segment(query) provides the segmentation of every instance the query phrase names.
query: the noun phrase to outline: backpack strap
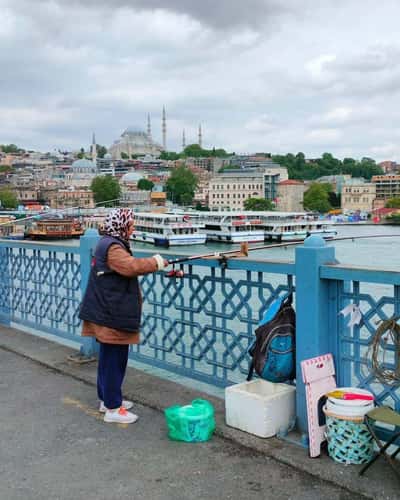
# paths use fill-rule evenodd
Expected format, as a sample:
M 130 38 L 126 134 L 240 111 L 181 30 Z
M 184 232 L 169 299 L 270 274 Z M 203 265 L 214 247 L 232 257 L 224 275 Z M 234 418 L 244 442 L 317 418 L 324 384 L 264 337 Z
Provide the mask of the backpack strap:
M 253 376 L 254 370 L 254 358 L 252 358 L 249 366 L 249 370 L 248 375 L 246 380 L 250 382 Z
M 293 293 L 294 292 L 290 291 L 284 296 L 283 302 L 282 300 L 282 305 L 292 305 L 293 301 Z

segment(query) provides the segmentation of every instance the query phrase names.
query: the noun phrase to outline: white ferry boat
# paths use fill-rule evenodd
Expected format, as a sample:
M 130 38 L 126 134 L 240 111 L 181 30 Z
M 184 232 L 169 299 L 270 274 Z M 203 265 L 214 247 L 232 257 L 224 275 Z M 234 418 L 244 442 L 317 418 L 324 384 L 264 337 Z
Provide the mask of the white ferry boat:
M 264 241 L 264 230 L 262 226 L 262 220 L 257 212 L 197 212 L 196 216 L 198 220 L 204 223 L 208 241 L 215 241 L 227 243 L 254 242 L 260 242 Z M 192 214 L 187 214 L 192 218 Z
M 204 244 L 206 241 L 206 234 L 203 230 L 204 224 L 196 220 L 191 220 L 187 215 L 183 214 L 153 213 L 141 213 L 139 212 L 135 214 L 135 229 L 131 237 L 132 240 L 151 243 L 157 246 L 170 246 L 185 245 Z
M 333 227 L 333 223 L 329 221 L 318 221 L 304 219 L 296 220 L 288 219 L 276 222 L 264 222 L 265 239 L 279 242 L 284 241 L 302 240 L 311 235 L 315 234 L 319 234 L 325 239 L 331 239 L 338 233 Z

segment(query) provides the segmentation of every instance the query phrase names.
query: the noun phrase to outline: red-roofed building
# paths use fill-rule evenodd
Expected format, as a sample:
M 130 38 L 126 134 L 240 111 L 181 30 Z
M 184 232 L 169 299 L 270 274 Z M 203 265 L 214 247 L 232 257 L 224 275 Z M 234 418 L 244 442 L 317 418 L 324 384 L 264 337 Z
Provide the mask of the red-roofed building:
M 278 194 L 276 202 L 276 207 L 278 211 L 289 212 L 296 212 L 304 210 L 303 205 L 303 201 L 304 193 L 307 188 L 303 182 L 297 180 L 290 179 L 279 182 L 277 192 Z

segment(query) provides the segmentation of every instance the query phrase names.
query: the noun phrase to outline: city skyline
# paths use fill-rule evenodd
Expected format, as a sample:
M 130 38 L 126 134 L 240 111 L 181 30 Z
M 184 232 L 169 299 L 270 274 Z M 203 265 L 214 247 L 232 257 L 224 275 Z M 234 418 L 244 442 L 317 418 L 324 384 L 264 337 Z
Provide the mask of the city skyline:
M 152 116 L 151 132 L 154 139 L 162 144 L 161 110 L 165 104 L 168 122 L 168 150 L 180 151 L 184 129 L 187 144 L 198 142 L 199 123 L 206 125 L 202 140 L 204 148 L 221 147 L 240 154 L 262 151 L 280 154 L 303 151 L 307 157 L 319 157 L 326 151 L 339 158 L 369 156 L 379 161 L 387 159 L 400 160 L 400 129 L 398 125 L 400 97 L 400 44 L 397 39 L 397 22 L 400 6 L 395 0 L 387 0 L 378 5 L 372 0 L 350 0 L 344 4 L 328 0 L 321 5 L 310 2 L 254 0 L 245 3 L 221 0 L 216 5 L 209 1 L 150 0 L 80 1 L 40 0 L 33 5 L 26 0 L 0 0 L 3 17 L 0 30 L 2 77 L 0 81 L 0 143 L 14 143 L 24 148 L 51 151 L 58 148 L 77 149 L 86 146 L 94 129 L 98 143 L 109 147 L 124 129 L 139 124 L 146 132 L 147 116 Z

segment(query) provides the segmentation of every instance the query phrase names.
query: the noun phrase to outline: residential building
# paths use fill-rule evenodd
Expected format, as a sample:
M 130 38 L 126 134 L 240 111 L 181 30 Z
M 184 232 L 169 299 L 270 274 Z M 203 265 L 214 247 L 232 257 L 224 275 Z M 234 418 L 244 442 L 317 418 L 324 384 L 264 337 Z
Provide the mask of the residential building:
M 371 181 L 376 187 L 376 199 L 374 203 L 374 208 L 379 208 L 384 207 L 387 201 L 392 198 L 396 197 L 400 197 L 400 175 L 378 175 L 372 177 Z
M 125 188 L 127 187 L 122 187 L 121 198 L 121 203 L 122 205 L 134 207 L 139 205 L 142 206 L 150 206 L 150 200 L 151 192 L 144 190 L 132 190 Z
M 399 171 L 400 169 L 400 165 L 395 162 L 396 161 L 392 161 L 386 160 L 388 161 L 383 161 L 378 164 L 379 167 L 381 167 L 385 174 L 391 173 L 395 173 Z
M 317 181 L 314 182 L 321 183 L 327 183 L 331 185 L 332 187 L 333 192 L 334 192 L 338 195 L 340 195 L 342 191 L 343 185 L 351 179 L 351 175 L 347 174 L 340 174 L 338 175 L 331 175 L 323 176 L 315 180 Z
M 244 208 L 244 201 L 249 198 L 263 198 L 275 200 L 277 195 L 277 186 L 279 182 L 288 178 L 286 168 L 278 167 L 279 168 L 267 170 L 263 168 L 254 168 L 226 171 L 218 175 L 211 178 L 209 186 L 209 207 L 212 209 L 235 209 L 239 210 Z
M 196 176 L 198 180 L 198 184 L 195 193 L 193 201 L 194 204 L 199 204 L 203 206 L 208 206 L 209 196 L 209 186 L 210 180 L 212 176 L 211 172 L 210 172 L 204 168 L 193 166 L 189 166 L 189 168 Z
M 110 175 L 114 176 L 115 175 L 115 171 L 111 154 L 107 153 L 106 153 L 103 158 L 97 157 L 96 160 L 96 165 L 100 176 L 101 175 Z
M 278 194 L 278 184 L 283 181 L 288 179 L 287 168 L 283 167 L 278 166 L 278 167 L 266 169 L 264 173 L 264 198 L 274 202 L 276 202 Z
M 92 190 L 84 189 L 77 189 L 72 186 L 66 189 L 60 189 L 53 192 L 50 200 L 50 204 L 51 208 L 58 209 L 69 208 L 73 207 L 86 208 L 94 208 L 95 206 L 93 194 Z
M 283 212 L 298 212 L 304 210 L 303 203 L 304 194 L 307 188 L 304 182 L 296 180 L 289 179 L 279 182 L 277 189 L 276 210 Z
M 167 194 L 164 192 L 154 191 L 150 193 L 150 199 L 151 205 L 159 207 L 164 207 L 166 206 Z
M 357 211 L 366 212 L 371 212 L 374 207 L 374 203 L 376 196 L 376 185 L 373 183 L 356 183 L 350 182 L 345 184 L 342 189 L 341 200 L 341 207 L 343 212 L 353 212 Z
M 230 158 L 230 165 L 242 168 L 244 169 L 249 168 L 263 168 L 268 169 L 273 168 L 277 168 L 281 167 L 270 158 L 264 155 L 235 155 Z
M 32 201 L 37 201 L 38 199 L 38 193 L 37 189 L 27 186 L 29 187 L 20 187 L 15 190 L 18 201 L 21 204 Z

